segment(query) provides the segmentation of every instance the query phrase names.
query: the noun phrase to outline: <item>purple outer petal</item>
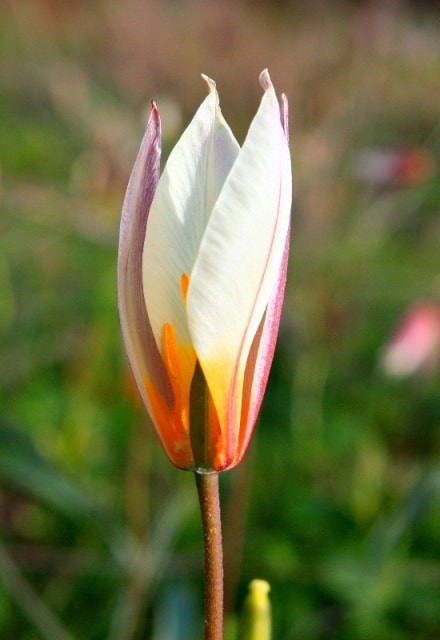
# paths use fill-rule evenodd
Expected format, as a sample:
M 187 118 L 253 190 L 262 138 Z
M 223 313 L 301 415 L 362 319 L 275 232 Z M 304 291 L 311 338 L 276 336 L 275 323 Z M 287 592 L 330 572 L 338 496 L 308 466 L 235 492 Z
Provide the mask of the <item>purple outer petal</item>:
M 118 303 L 121 328 L 127 354 L 137 385 L 147 409 L 153 419 L 146 391 L 146 380 L 150 379 L 166 399 L 171 402 L 172 394 L 164 366 L 153 335 L 144 300 L 142 277 L 142 257 L 149 212 L 160 174 L 161 134 L 160 117 L 156 105 L 152 102 L 152 109 L 133 170 L 131 174 L 123 205 L 120 229 L 118 261 Z

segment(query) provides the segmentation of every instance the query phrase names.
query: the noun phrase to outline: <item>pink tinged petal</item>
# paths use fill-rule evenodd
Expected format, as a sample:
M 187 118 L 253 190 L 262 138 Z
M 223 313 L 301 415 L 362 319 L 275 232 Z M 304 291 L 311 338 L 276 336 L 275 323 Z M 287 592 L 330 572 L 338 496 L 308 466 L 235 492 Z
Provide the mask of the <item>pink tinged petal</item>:
M 280 322 L 286 282 L 290 242 L 290 228 L 286 238 L 286 243 L 281 268 L 274 292 L 269 304 L 261 326 L 255 337 L 248 359 L 246 368 L 243 392 L 243 406 L 247 408 L 247 413 L 242 415 L 241 435 L 233 467 L 237 465 L 241 460 L 248 446 L 262 403 L 274 355 Z
M 289 143 L 289 128 L 288 107 L 288 103 L 286 95 L 282 93 L 281 98 L 281 121 L 286 137 L 287 143 Z
M 274 355 L 279 328 L 284 297 L 290 246 L 290 225 L 289 225 L 280 269 L 271 300 L 255 337 L 247 360 L 243 389 L 243 408 L 241 416 L 241 425 L 240 436 L 234 460 L 229 469 L 239 464 L 248 447 L 264 396 Z M 288 123 L 288 104 L 286 96 L 282 93 L 281 100 L 281 122 L 288 142 L 289 138 Z M 288 175 L 287 184 L 281 187 L 286 200 L 283 206 L 290 209 L 291 197 L 291 176 Z M 283 203 L 283 197 L 279 200 Z
M 245 370 L 252 344 L 265 312 L 276 291 L 282 270 L 290 221 L 291 183 L 290 157 L 279 105 L 267 72 L 263 72 L 261 79 L 265 93 L 242 149 L 227 178 L 209 220 L 191 276 L 187 302 L 188 319 L 192 338 L 218 413 L 222 429 L 227 435 L 229 461 L 233 459 L 238 442 Z M 262 351 L 269 354 L 270 350 L 266 348 Z
M 243 405 L 245 409 L 241 416 L 242 420 L 240 439 L 233 466 L 237 465 L 241 460 L 248 446 L 262 404 L 273 359 L 279 329 L 286 282 L 290 243 L 290 227 L 289 225 L 281 267 L 273 295 L 254 340 L 250 351 L 246 368 L 243 392 Z M 289 132 L 288 101 L 286 95 L 282 93 L 280 104 L 281 123 L 285 134 L 287 143 L 289 143 Z M 260 82 L 265 89 L 269 89 L 272 84 L 267 70 L 264 70 L 260 77 Z M 286 198 L 291 199 L 291 193 L 287 192 Z
M 235 464 L 238 464 L 247 449 L 251 435 L 261 407 L 275 350 L 281 317 L 286 282 L 290 243 L 290 225 L 289 225 L 280 269 L 275 287 L 260 329 L 255 337 L 249 357 L 246 370 L 243 397 L 243 404 L 248 407 L 247 414 L 242 416 L 242 432 Z M 281 116 L 281 123 L 288 143 L 289 137 L 288 102 L 286 96 L 282 93 L 280 106 Z M 287 174 L 287 183 L 282 184 L 281 190 L 283 195 L 280 200 L 282 207 L 290 208 L 291 198 L 291 176 Z M 261 76 L 267 74 L 266 69 Z M 260 78 L 263 84 L 264 80 Z
M 144 294 L 156 341 L 160 346 L 163 327 L 166 323 L 171 323 L 175 329 L 177 340 L 182 345 L 190 344 L 185 308 L 182 300 L 181 275 L 191 273 L 210 214 L 231 168 L 239 152 L 239 146 L 222 115 L 218 103 L 218 96 L 213 82 L 206 78 L 210 92 L 171 153 L 157 187 L 148 222 L 143 259 Z M 187 362 L 188 367 L 195 365 Z
M 131 174 L 123 205 L 120 229 L 118 261 L 118 303 L 121 327 L 126 350 L 136 382 L 148 411 L 151 415 L 151 407 L 146 391 L 146 381 L 150 378 L 166 399 L 171 400 L 171 392 L 164 367 L 152 333 L 143 295 L 142 274 L 142 254 L 148 215 L 159 177 L 161 144 L 161 131 L 159 114 L 154 102 L 137 158 Z

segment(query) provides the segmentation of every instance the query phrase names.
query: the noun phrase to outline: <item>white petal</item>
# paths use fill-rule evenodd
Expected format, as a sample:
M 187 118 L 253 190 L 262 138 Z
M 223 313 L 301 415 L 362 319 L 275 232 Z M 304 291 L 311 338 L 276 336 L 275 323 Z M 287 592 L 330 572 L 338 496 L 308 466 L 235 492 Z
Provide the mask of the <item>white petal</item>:
M 225 420 L 224 411 L 232 411 L 237 420 L 240 414 L 242 378 L 252 340 L 274 290 L 281 266 L 289 226 L 291 195 L 291 176 L 290 157 L 286 137 L 281 122 L 279 105 L 270 82 L 242 149 L 227 179 L 210 218 L 191 277 L 187 306 L 191 335 L 221 420 Z M 231 385 L 235 386 L 236 398 L 229 395 Z
M 186 316 L 180 286 L 181 274 L 190 274 L 213 206 L 239 151 L 239 146 L 221 114 L 218 104 L 218 97 L 213 81 L 208 81 L 210 92 L 171 153 L 159 182 L 149 215 L 143 257 L 144 296 L 156 341 L 160 346 L 163 324 L 172 323 L 179 341 L 186 343 L 189 339 Z

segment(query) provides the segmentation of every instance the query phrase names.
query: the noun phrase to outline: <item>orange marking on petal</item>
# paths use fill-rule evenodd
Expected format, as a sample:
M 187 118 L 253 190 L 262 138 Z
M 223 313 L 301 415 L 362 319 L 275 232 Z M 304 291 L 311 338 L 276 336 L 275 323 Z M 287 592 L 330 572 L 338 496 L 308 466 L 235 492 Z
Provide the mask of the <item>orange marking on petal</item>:
M 187 295 L 190 282 L 190 277 L 189 275 L 184 273 L 181 277 L 180 284 L 182 296 L 184 303 L 186 303 Z
M 174 327 L 168 323 L 164 325 L 162 335 L 162 347 L 165 364 L 169 376 L 173 379 L 179 377 L 180 371 L 179 360 L 177 354 L 175 332 Z
M 189 401 L 190 387 L 195 368 L 196 356 L 194 350 L 191 345 L 183 345 L 177 342 L 174 326 L 168 323 L 163 326 L 162 341 L 162 350 L 164 362 L 168 374 L 169 380 L 174 396 L 174 409 L 175 419 L 180 421 L 188 433 Z
M 174 397 L 174 414 L 179 420 L 183 422 L 184 410 L 182 388 L 182 374 L 177 347 L 174 327 L 168 323 L 163 326 L 162 341 L 163 354 L 165 366 L 169 375 L 169 379 L 172 389 Z
M 154 418 L 161 436 L 165 441 L 169 441 L 173 437 L 172 428 L 171 412 L 167 404 L 160 393 L 157 390 L 150 380 L 147 380 L 145 384 L 146 389 L 149 400 L 150 400 L 151 408 Z
M 237 452 L 239 456 L 241 456 L 243 449 L 245 441 L 249 434 L 248 433 L 250 426 L 248 423 L 250 407 L 250 397 L 244 398 L 241 410 L 240 427 L 239 436 L 237 446 Z
M 174 410 L 169 407 L 161 395 L 151 382 L 148 379 L 145 384 L 153 415 L 155 426 L 163 446 L 170 460 L 178 467 L 184 469 L 188 469 L 194 467 L 194 461 L 188 437 L 185 429 L 181 421 L 175 417 L 177 417 Z

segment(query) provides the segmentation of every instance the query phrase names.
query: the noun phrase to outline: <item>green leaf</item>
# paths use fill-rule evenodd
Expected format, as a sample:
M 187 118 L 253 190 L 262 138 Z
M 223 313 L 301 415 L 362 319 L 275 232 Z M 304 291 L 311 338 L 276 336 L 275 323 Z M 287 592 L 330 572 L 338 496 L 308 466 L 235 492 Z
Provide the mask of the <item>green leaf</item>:
M 94 502 L 73 484 L 59 474 L 44 458 L 37 450 L 28 436 L 17 428 L 10 425 L 6 425 L 3 420 L 0 424 L 0 482 L 23 492 L 29 496 L 55 509 L 64 515 L 73 518 L 95 519 L 101 509 Z

